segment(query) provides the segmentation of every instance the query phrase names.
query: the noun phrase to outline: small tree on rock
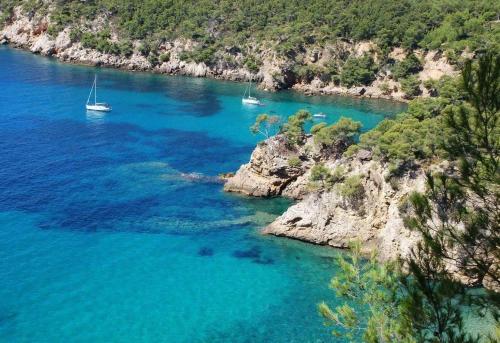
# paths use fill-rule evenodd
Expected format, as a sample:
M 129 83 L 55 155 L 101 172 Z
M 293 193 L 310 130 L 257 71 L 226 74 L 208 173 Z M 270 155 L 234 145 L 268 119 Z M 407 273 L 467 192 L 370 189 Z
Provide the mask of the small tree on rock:
M 280 122 L 280 117 L 275 115 L 261 114 L 256 119 L 254 124 L 250 127 L 250 131 L 254 134 L 261 134 L 267 139 L 274 133 Z

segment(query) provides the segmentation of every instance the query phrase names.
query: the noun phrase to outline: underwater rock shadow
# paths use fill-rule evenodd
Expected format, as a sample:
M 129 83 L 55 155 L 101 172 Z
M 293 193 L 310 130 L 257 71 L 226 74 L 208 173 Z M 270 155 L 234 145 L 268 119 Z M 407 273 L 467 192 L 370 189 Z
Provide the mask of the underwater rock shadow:
M 208 247 L 202 247 L 198 250 L 197 255 L 200 256 L 205 257 L 209 257 L 214 255 L 214 250 L 212 248 Z
M 68 191 L 87 192 L 89 185 L 78 182 L 100 169 L 154 159 L 165 160 L 173 169 L 190 171 L 203 169 L 211 174 L 217 175 L 221 167 L 218 162 L 227 164 L 227 154 L 242 155 L 252 147 L 243 147 L 223 138 L 213 138 L 204 133 L 171 129 L 148 130 L 139 126 L 127 123 L 103 123 L 97 133 L 84 122 L 68 119 L 51 119 L 27 115 L 20 126 L 18 122 L 4 124 L 0 144 L 5 153 L 0 158 L 3 169 L 0 187 L 9 191 L 0 193 L 0 211 L 19 210 L 34 212 L 45 212 L 48 208 L 60 208 L 66 206 Z M 197 179 L 203 182 L 215 183 L 215 179 L 209 176 L 201 178 L 194 174 L 187 174 L 187 178 Z M 175 154 L 164 147 L 176 146 Z M 108 188 L 113 187 L 113 183 L 108 183 Z M 235 168 L 241 161 L 235 161 Z
M 231 255 L 236 258 L 239 259 L 249 259 L 254 263 L 258 264 L 267 265 L 274 264 L 274 259 L 268 257 L 262 256 L 262 251 L 260 247 L 255 245 L 245 250 L 237 250 L 233 251 Z

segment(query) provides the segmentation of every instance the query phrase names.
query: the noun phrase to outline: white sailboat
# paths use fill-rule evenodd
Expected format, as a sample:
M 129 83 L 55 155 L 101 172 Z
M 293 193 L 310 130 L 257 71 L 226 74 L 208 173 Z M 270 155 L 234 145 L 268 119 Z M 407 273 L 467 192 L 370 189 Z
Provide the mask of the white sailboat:
M 94 82 L 93 84 L 87 100 L 86 107 L 87 110 L 104 112 L 108 112 L 111 111 L 111 106 L 106 103 L 98 103 L 97 100 L 97 77 L 95 74 Z M 93 91 L 94 93 L 94 101 L 93 105 L 90 101 L 91 96 Z
M 251 80 L 243 96 L 242 101 L 243 104 L 254 105 L 262 105 L 262 103 L 256 98 L 251 96 Z M 247 94 L 248 91 L 248 96 L 246 96 Z
M 312 117 L 317 118 L 326 118 L 326 114 L 322 113 L 324 112 L 320 112 L 312 115 L 314 116 Z

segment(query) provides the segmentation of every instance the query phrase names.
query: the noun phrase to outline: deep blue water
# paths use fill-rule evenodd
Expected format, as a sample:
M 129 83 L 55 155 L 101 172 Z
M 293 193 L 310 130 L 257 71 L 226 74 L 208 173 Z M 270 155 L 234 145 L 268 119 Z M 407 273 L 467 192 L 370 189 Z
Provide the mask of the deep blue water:
M 275 94 L 257 93 L 268 104 L 262 108 L 243 107 L 240 99 L 246 85 L 211 80 L 132 73 L 61 64 L 49 59 L 2 47 L 0 56 L 0 342 L 320 342 L 332 339 L 316 311 L 315 304 L 324 299 L 335 305 L 334 293 L 326 286 L 337 268 L 331 258 L 336 251 L 285 239 L 260 236 L 257 230 L 283 212 L 289 202 L 282 199 L 252 199 L 224 193 L 213 177 L 222 172 L 233 171 L 246 161 L 259 138 L 251 135 L 248 128 L 258 114 L 264 111 L 286 116 L 301 108 L 327 113 L 331 122 L 343 115 L 362 121 L 366 130 L 386 116 L 401 112 L 405 107 L 394 103 L 334 97 L 307 97 L 289 92 Z M 106 114 L 88 113 L 83 109 L 95 72 L 99 75 L 99 97 L 113 106 L 113 112 Z M 186 173 L 197 173 L 203 178 L 192 180 Z

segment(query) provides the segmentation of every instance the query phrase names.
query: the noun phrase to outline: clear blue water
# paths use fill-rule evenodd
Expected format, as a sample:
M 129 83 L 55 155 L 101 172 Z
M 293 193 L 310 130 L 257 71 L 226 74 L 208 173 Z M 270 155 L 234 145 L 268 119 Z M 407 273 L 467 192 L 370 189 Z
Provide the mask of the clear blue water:
M 324 298 L 335 304 L 334 294 L 327 288 L 328 279 L 337 271 L 331 259 L 336 251 L 286 239 L 260 236 L 257 230 L 283 212 L 289 202 L 282 199 L 252 199 L 224 193 L 211 176 L 233 170 L 246 161 L 259 138 L 251 135 L 248 128 L 257 114 L 266 111 L 289 115 L 301 108 L 328 113 L 330 122 L 343 115 L 362 121 L 366 130 L 386 116 L 400 112 L 404 107 L 395 103 L 330 97 L 307 97 L 289 92 L 275 94 L 257 93 L 268 105 L 262 108 L 241 107 L 241 98 L 245 85 L 219 81 L 124 72 L 66 65 L 44 58 L 7 48 L 0 48 L 0 342 L 321 342 L 331 339 L 316 311 L 315 305 Z M 113 112 L 103 115 L 86 113 L 84 106 L 94 74 L 98 73 L 101 99 L 113 105 Z M 182 173 L 198 173 L 205 177 L 197 181 L 185 178 Z

